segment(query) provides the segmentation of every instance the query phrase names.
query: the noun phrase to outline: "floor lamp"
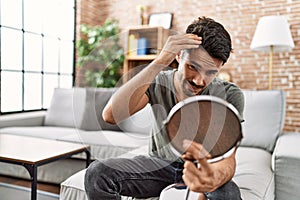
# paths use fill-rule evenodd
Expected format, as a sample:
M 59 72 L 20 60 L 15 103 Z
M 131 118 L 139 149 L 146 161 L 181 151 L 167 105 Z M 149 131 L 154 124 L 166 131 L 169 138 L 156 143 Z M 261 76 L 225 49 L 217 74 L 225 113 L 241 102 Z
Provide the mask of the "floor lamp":
M 269 89 L 272 90 L 272 78 L 273 58 L 273 53 L 276 52 L 289 51 L 294 48 L 294 44 L 287 19 L 283 16 L 265 16 L 259 19 L 250 47 L 252 50 L 264 52 L 269 52 Z

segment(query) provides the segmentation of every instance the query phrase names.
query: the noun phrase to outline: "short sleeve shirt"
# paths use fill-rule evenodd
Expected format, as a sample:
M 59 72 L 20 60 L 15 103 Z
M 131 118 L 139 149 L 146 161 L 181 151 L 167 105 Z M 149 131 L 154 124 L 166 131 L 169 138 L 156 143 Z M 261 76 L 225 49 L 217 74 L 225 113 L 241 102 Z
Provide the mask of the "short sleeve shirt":
M 168 160 L 175 161 L 183 161 L 173 153 L 168 144 L 168 138 L 166 130 L 163 123 L 171 109 L 176 105 L 176 101 L 174 81 L 174 75 L 176 70 L 167 70 L 159 73 L 154 80 L 150 85 L 146 93 L 149 98 L 149 103 L 151 104 L 154 115 L 156 120 L 152 128 L 149 148 L 149 154 L 152 156 L 156 156 Z M 242 92 L 239 87 L 232 83 L 224 81 L 216 77 L 203 91 L 200 95 L 210 95 L 219 97 L 232 104 L 238 111 L 242 120 L 244 105 L 244 97 Z

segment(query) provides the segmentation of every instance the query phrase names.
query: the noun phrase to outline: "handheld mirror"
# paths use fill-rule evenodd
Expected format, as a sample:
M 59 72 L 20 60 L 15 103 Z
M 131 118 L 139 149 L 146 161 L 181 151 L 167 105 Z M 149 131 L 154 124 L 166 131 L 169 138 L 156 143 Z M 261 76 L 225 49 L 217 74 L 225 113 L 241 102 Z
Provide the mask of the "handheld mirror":
M 183 140 L 186 139 L 202 144 L 211 157 L 207 162 L 215 162 L 231 155 L 232 154 L 242 138 L 242 132 L 240 120 L 238 112 L 235 107 L 222 99 L 214 96 L 202 95 L 190 97 L 176 104 L 171 110 L 165 122 L 166 129 L 168 134 L 170 148 L 176 155 L 180 156 L 187 151 L 183 147 Z

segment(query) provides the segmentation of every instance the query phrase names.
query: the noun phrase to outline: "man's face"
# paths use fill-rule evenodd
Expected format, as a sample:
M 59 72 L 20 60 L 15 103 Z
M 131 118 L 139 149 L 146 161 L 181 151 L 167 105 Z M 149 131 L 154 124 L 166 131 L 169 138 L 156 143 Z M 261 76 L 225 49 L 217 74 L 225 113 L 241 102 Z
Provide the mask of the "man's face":
M 187 96 L 193 96 L 201 93 L 204 89 L 204 88 L 208 86 L 217 75 L 220 70 L 222 65 L 222 61 L 220 59 L 212 58 L 201 45 L 200 48 L 193 49 L 187 50 L 183 50 L 180 57 L 178 73 L 177 79 L 179 86 L 184 94 Z

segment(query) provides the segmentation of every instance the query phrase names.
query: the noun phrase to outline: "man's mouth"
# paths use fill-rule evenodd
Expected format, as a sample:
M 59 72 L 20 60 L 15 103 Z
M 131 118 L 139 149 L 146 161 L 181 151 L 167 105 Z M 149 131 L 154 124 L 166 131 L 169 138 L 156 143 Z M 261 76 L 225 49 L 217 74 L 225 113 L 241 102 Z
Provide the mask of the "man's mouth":
M 189 91 L 195 95 L 199 93 L 205 86 L 201 85 L 197 85 L 193 82 L 191 81 L 187 81 L 186 79 L 185 84 L 185 89 Z

